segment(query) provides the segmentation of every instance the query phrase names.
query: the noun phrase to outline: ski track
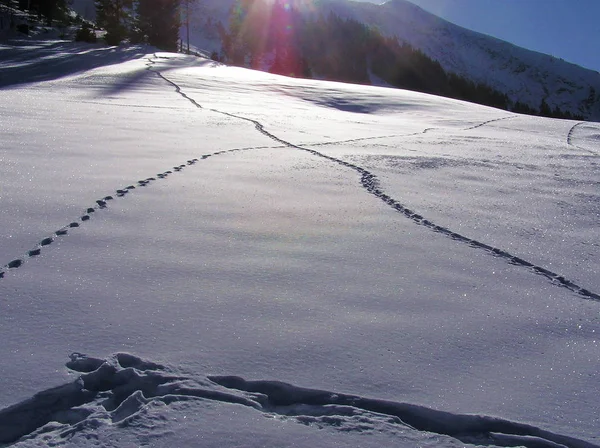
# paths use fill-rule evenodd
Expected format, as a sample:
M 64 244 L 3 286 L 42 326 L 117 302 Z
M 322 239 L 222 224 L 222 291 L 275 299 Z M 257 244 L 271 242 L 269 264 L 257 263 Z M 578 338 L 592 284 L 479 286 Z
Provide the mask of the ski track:
M 237 376 L 204 376 L 185 374 L 160 364 L 145 360 L 128 353 L 118 353 L 107 359 L 94 358 L 80 353 L 72 353 L 66 367 L 79 376 L 75 381 L 37 393 L 24 401 L 0 410 L 0 444 L 4 446 L 33 439 L 44 440 L 54 436 L 63 441 L 82 431 L 96 431 L 100 426 L 109 425 L 125 428 L 144 418 L 150 405 L 159 402 L 165 405 L 193 400 L 244 406 L 267 416 L 275 416 L 317 429 L 327 427 L 344 431 L 351 430 L 358 422 L 362 428 L 378 429 L 378 423 L 385 422 L 387 428 L 396 427 L 402 431 L 411 430 L 448 436 L 464 443 L 501 447 L 521 446 L 528 448 L 600 448 L 596 444 L 527 424 L 489 416 L 451 413 L 413 404 L 383 400 L 300 387 L 279 381 L 249 381 Z M 231 408 L 223 407 L 223 413 Z
M 299 146 L 284 140 L 267 131 L 259 121 L 249 118 L 215 109 L 205 108 L 189 97 L 183 92 L 179 85 L 168 79 L 158 71 L 152 69 L 153 60 L 147 68 L 176 88 L 177 93 L 190 101 L 198 108 L 253 123 L 257 131 L 284 146 L 304 151 L 356 171 L 361 177 L 361 184 L 365 190 L 417 224 L 427 227 L 435 232 L 448 236 L 454 240 L 470 246 L 474 248 L 483 250 L 494 256 L 501 258 L 513 265 L 526 268 L 535 274 L 548 278 L 553 284 L 566 288 L 584 298 L 600 302 L 600 294 L 593 292 L 562 276 L 543 267 L 527 261 L 506 251 L 465 236 L 442 226 L 436 224 L 410 209 L 388 195 L 380 188 L 378 179 L 374 174 L 359 166 L 319 152 L 315 150 Z M 468 129 L 474 129 L 491 123 L 516 117 L 510 116 L 486 121 Z M 420 134 L 428 132 L 431 128 L 423 130 Z
M 155 63 L 153 59 L 148 59 L 147 70 L 152 72 L 172 86 L 178 94 L 201 110 L 205 110 L 252 123 L 257 131 L 284 147 L 292 148 L 307 152 L 313 155 L 330 161 L 355 171 L 361 176 L 360 183 L 366 191 L 384 202 L 392 208 L 417 224 L 428 228 L 437 233 L 442 234 L 456 241 L 477 249 L 483 250 L 492 255 L 503 259 L 513 265 L 529 269 L 533 273 L 547 278 L 555 285 L 566 288 L 584 298 L 600 302 L 600 294 L 593 292 L 562 276 L 541 266 L 536 265 L 501 249 L 468 237 L 436 224 L 410 209 L 388 195 L 380 188 L 379 181 L 375 175 L 364 168 L 340 159 L 286 141 L 267 131 L 259 121 L 239 115 L 218 110 L 204 107 L 184 92 L 179 85 L 167 78 L 162 73 L 152 68 Z M 107 208 L 108 202 L 115 198 L 110 195 L 96 201 L 96 205 L 87 209 L 78 221 L 74 221 L 58 230 L 50 236 L 43 239 L 32 249 L 21 258 L 14 259 L 0 268 L 0 279 L 4 278 L 6 272 L 21 267 L 27 260 L 38 256 L 45 247 L 50 245 L 60 237 L 67 235 L 68 231 L 74 228 L 80 227 L 81 223 L 88 221 L 94 212 Z M 231 152 L 258 149 L 273 148 L 268 146 L 243 148 L 220 151 L 189 160 L 185 163 L 157 175 L 137 182 L 137 187 L 144 187 L 159 179 L 164 179 L 169 175 L 182 170 L 186 167 L 213 156 Z M 493 122 L 514 118 L 516 116 L 510 116 L 486 121 L 463 130 L 475 129 Z M 116 190 L 116 197 L 123 197 L 135 188 L 135 184 Z M 435 129 L 428 128 L 420 132 L 403 136 L 423 134 Z M 569 132 L 569 140 L 577 124 Z M 363 139 L 382 138 L 387 137 L 370 137 Z M 332 144 L 335 142 L 327 142 L 322 145 Z M 154 59 L 160 59 L 155 55 Z M 357 141 L 362 139 L 348 140 Z
M 572 126 L 568 133 L 567 138 L 567 145 L 576 149 L 586 152 L 591 155 L 596 156 L 600 156 L 600 154 L 592 150 L 582 148 L 576 145 L 572 142 L 573 140 L 573 136 L 576 129 L 581 125 L 587 124 L 587 122 L 579 122 Z

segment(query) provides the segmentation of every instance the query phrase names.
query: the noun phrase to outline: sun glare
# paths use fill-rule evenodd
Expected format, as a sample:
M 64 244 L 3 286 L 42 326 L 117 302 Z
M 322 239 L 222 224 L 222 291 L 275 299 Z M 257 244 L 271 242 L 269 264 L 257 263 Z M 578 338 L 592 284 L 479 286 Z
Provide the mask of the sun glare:
M 296 39 L 294 22 L 298 16 L 295 12 L 314 10 L 314 0 L 256 0 L 241 3 L 246 6 L 238 5 L 235 13 L 239 21 L 237 40 L 240 46 L 246 46 L 250 51 L 251 56 L 250 65 L 255 68 L 263 69 L 267 66 L 277 73 L 294 76 L 300 75 L 302 68 L 302 62 L 295 44 Z

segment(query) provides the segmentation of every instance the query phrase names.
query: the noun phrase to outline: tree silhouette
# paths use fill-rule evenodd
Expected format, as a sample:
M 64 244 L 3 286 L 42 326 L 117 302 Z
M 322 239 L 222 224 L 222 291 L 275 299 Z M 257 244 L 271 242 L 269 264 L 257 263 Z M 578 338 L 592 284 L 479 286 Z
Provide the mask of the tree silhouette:
M 132 0 L 95 0 L 97 25 L 106 31 L 105 41 L 110 45 L 117 45 L 128 35 L 131 28 L 131 16 Z
M 137 25 L 144 40 L 150 44 L 167 51 L 177 51 L 178 45 L 180 21 L 179 0 L 138 0 L 136 9 L 137 15 Z

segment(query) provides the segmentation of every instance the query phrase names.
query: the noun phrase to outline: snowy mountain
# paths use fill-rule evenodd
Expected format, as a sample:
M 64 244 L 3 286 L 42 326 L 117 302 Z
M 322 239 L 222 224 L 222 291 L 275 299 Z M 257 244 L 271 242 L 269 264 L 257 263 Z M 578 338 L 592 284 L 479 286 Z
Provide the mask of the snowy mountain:
M 533 117 L 411 91 L 279 76 L 144 47 L 111 47 L 29 38 L 0 45 L 0 445 L 14 447 L 341 447 L 458 447 L 599 448 L 600 340 L 599 124 Z
M 543 100 L 552 109 L 556 108 L 591 119 L 600 120 L 600 73 L 580 67 L 557 58 L 525 49 L 495 38 L 460 27 L 427 12 L 406 0 L 392 0 L 380 5 L 346 0 L 292 0 L 287 2 L 308 17 L 326 16 L 332 13 L 342 18 L 349 18 L 373 27 L 387 36 L 395 36 L 402 42 L 406 42 L 440 63 L 445 70 L 459 75 L 478 83 L 483 83 L 506 94 L 513 103 L 518 102 L 539 110 Z M 222 43 L 218 30 L 218 23 L 227 28 L 229 24 L 229 15 L 236 2 L 235 0 L 204 0 L 197 3 L 193 15 L 191 29 L 192 47 L 208 52 L 222 51 Z
M 583 68 L 554 57 L 522 48 L 501 40 L 457 26 L 434 15 L 405 0 L 391 0 L 382 5 L 338 0 L 333 0 L 330 9 L 345 17 L 350 17 L 376 27 L 388 35 L 393 35 L 419 49 L 440 63 L 447 70 L 486 84 L 508 94 L 512 99 L 538 108 L 543 98 L 551 108 L 559 107 L 600 121 L 600 73 Z

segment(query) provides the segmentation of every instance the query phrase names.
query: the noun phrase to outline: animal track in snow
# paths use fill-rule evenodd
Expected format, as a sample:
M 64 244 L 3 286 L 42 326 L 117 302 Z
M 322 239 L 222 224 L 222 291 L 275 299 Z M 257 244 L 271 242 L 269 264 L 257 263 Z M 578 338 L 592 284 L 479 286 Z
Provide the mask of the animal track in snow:
M 600 301 L 600 294 L 595 293 L 558 274 L 529 262 L 508 252 L 468 237 L 436 224 L 410 209 L 388 195 L 380 188 L 378 179 L 374 174 L 359 166 L 334 157 L 328 156 L 315 150 L 293 144 L 282 139 L 267 131 L 259 121 L 242 116 L 214 109 L 204 108 L 197 102 L 183 92 L 179 85 L 165 77 L 162 73 L 152 68 L 155 63 L 152 59 L 148 59 L 147 70 L 151 71 L 175 88 L 176 92 L 199 109 L 207 110 L 212 112 L 253 123 L 256 130 L 285 147 L 301 150 L 351 169 L 355 171 L 361 176 L 360 181 L 365 190 L 416 223 L 474 248 L 485 250 L 492 255 L 506 260 L 512 264 L 530 269 L 533 273 L 546 277 L 554 283 L 570 290 L 585 298 Z M 235 151 L 264 148 L 266 147 L 255 147 L 226 150 L 204 155 L 199 159 L 192 159 L 183 164 L 152 177 L 137 181 L 137 186 L 144 187 L 159 179 L 164 179 L 175 172 L 179 172 L 188 166 L 212 156 Z M 0 268 L 0 279 L 5 278 L 5 271 L 20 268 L 27 259 L 41 255 L 41 248 L 54 242 L 54 237 L 43 239 L 35 248 L 26 253 L 22 259 L 16 259 Z M 84 215 L 80 217 L 81 222 L 85 222 L 91 219 L 90 214 L 107 208 L 107 201 L 113 200 L 113 196 L 107 196 L 96 201 L 96 206 L 88 208 Z M 134 184 L 124 188 L 116 190 L 116 197 L 122 198 L 136 188 Z M 493 122 L 514 118 L 514 116 L 509 116 L 486 121 L 463 130 L 475 129 Z M 63 236 L 67 234 L 67 228 L 78 227 L 78 223 L 71 224 L 55 232 L 54 236 Z M 435 128 L 428 128 L 420 132 L 403 136 L 424 134 Z M 569 145 L 572 134 L 577 124 L 569 132 Z M 333 144 L 333 142 L 327 142 L 322 145 Z M 355 139 L 349 141 L 357 141 L 362 139 Z
M 189 98 L 178 85 L 157 71 L 152 69 L 152 61 L 147 68 L 176 88 L 176 92 L 193 103 L 198 108 L 252 123 L 257 131 L 284 146 L 304 151 L 356 171 L 360 176 L 360 183 L 366 191 L 384 202 L 392 208 L 417 224 L 428 228 L 435 232 L 446 236 L 456 241 L 487 252 L 493 256 L 501 258 L 513 265 L 529 269 L 533 273 L 547 278 L 555 285 L 566 288 L 584 298 L 600 302 L 600 294 L 591 291 L 579 285 L 575 282 L 557 273 L 536 265 L 508 252 L 455 232 L 445 227 L 438 225 L 402 204 L 401 202 L 389 196 L 381 189 L 377 176 L 364 168 L 341 159 L 330 156 L 312 149 L 303 147 L 284 140 L 267 131 L 262 123 L 250 118 L 214 109 L 204 108 L 194 100 Z M 515 118 L 517 116 L 510 116 L 489 120 L 464 130 L 475 129 L 493 122 Z M 433 129 L 429 128 L 416 134 L 423 134 Z
M 300 146 L 323 146 L 338 145 L 346 143 L 353 143 L 357 142 L 381 139 L 396 138 L 403 137 L 403 138 L 426 134 L 432 131 L 440 130 L 443 128 L 439 128 L 429 127 L 431 128 L 426 128 L 421 131 L 405 134 L 395 134 L 389 135 L 358 138 L 338 141 L 333 141 L 318 143 L 308 143 L 297 145 Z M 493 122 L 514 118 L 514 116 L 510 116 L 486 121 L 474 126 L 461 129 L 462 131 L 473 130 Z
M 249 381 L 237 376 L 194 376 L 180 373 L 175 369 L 125 353 L 118 353 L 107 359 L 94 358 L 74 352 L 66 366 L 79 376 L 75 381 L 39 392 L 30 398 L 0 411 L 0 445 L 29 440 L 38 441 L 52 434 L 63 440 L 79 432 L 96 430 L 103 425 L 127 426 L 144 417 L 146 409 L 153 403 L 159 402 L 167 406 L 177 402 L 196 400 L 200 403 L 209 402 L 244 406 L 267 416 L 276 416 L 318 429 L 326 425 L 344 431 L 374 426 L 383 421 L 389 427 L 448 436 L 464 443 L 501 447 L 518 446 L 530 448 L 599 448 L 599 446 L 580 439 L 548 431 L 532 425 L 488 416 L 459 414 L 441 411 L 414 404 L 383 400 L 300 387 L 277 381 Z M 223 407 L 223 412 L 236 409 Z
M 423 131 L 418 133 L 404 134 L 397 134 L 381 136 L 377 136 L 358 138 L 339 141 L 333 141 L 318 143 L 305 143 L 304 146 L 322 146 L 337 145 L 347 143 L 353 143 L 363 141 L 391 138 L 404 137 L 415 135 L 424 133 Z M 299 146 L 303 146 L 302 144 Z
M 6 272 L 17 269 L 23 266 L 27 260 L 39 256 L 46 247 L 51 245 L 57 241 L 57 237 L 67 236 L 69 230 L 80 227 L 81 224 L 91 220 L 91 216 L 98 211 L 107 209 L 109 201 L 115 200 L 113 196 L 109 195 L 95 201 L 95 205 L 91 207 L 87 207 L 84 212 L 79 218 L 79 223 L 74 221 L 54 232 L 51 236 L 41 239 L 35 247 L 26 252 L 22 258 L 15 259 L 3 266 L 0 266 L 0 279 L 5 278 Z M 203 155 L 199 158 L 190 159 L 184 164 L 178 165 L 164 172 L 156 174 L 156 177 L 151 177 L 137 181 L 136 185 L 143 187 L 150 185 L 154 181 L 165 179 L 172 174 L 180 172 L 187 167 L 194 165 L 201 160 L 205 160 L 212 156 L 232 152 L 271 148 L 273 146 L 261 146 L 259 147 L 236 148 Z M 133 184 L 120 189 L 115 190 L 116 197 L 120 199 L 137 188 Z
M 586 152 L 591 155 L 598 156 L 600 155 L 600 153 L 588 149 L 582 148 L 574 144 L 573 141 L 574 134 L 576 131 L 578 127 L 588 124 L 587 122 L 580 122 L 572 126 L 568 133 L 567 138 L 567 145 L 574 148 L 578 149 L 578 150 Z
M 444 128 L 429 127 L 422 130 L 422 131 L 405 134 L 395 134 L 382 136 L 378 136 L 358 138 L 339 141 L 334 141 L 318 143 L 306 143 L 305 146 L 322 146 L 337 145 L 347 143 L 351 143 L 371 140 L 414 136 L 427 134 L 432 131 L 441 130 Z M 517 118 L 513 115 L 511 116 L 498 118 L 485 121 L 473 126 L 461 129 L 463 131 L 473 130 L 495 122 Z M 303 147 L 303 144 L 298 145 Z
M 516 115 L 511 115 L 513 116 L 504 117 L 488 120 L 478 124 L 471 127 L 466 128 L 463 130 L 473 130 L 484 126 L 495 122 L 511 119 L 513 119 L 517 117 Z
M 407 134 L 396 134 L 381 136 L 377 136 L 358 138 L 339 141 L 333 141 L 318 143 L 308 143 L 297 145 L 300 146 L 321 146 L 338 145 L 346 143 L 352 143 L 364 141 L 382 139 L 404 137 L 409 137 L 418 135 L 422 135 L 439 128 L 426 128 L 424 130 Z

